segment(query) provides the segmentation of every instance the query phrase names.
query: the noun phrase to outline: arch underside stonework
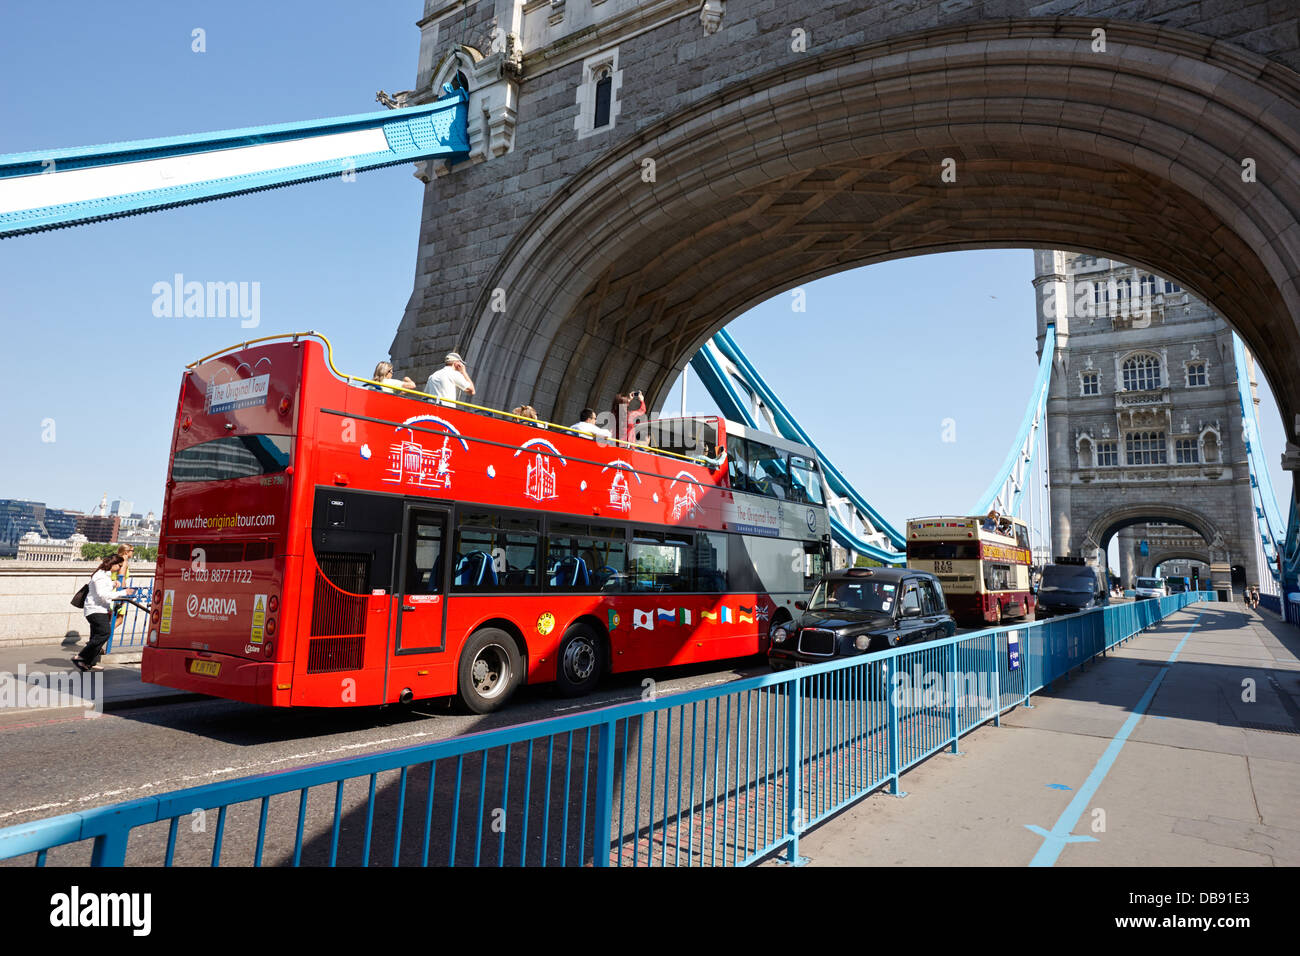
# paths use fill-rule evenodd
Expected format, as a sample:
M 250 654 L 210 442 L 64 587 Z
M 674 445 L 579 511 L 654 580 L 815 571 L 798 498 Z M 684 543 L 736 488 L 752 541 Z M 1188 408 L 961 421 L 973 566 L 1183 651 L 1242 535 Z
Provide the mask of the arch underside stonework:
M 1153 576 L 1161 564 L 1172 561 L 1183 560 L 1200 562 L 1207 565 L 1211 563 L 1208 551 L 1198 551 L 1183 549 L 1172 549 L 1154 553 L 1143 559 L 1139 567 L 1139 574 L 1144 577 Z
M 1096 547 L 1103 550 L 1107 548 L 1112 537 L 1123 529 L 1152 522 L 1163 522 L 1188 528 L 1203 539 L 1208 553 L 1229 549 L 1233 536 L 1203 512 L 1180 505 L 1153 502 L 1138 504 L 1127 504 L 1108 509 L 1094 516 L 1084 532 L 1082 540 L 1084 548 Z
M 932 31 L 798 62 L 713 96 L 626 139 L 566 183 L 515 235 L 478 293 L 459 338 L 487 400 L 502 406 L 528 400 L 544 414 L 567 420 L 584 406 L 603 407 L 615 391 L 637 384 L 656 405 L 696 350 L 718 329 L 752 305 L 803 282 L 867 263 L 930 252 L 993 247 L 1045 247 L 1093 251 L 1168 275 L 1210 303 L 1239 331 L 1257 355 L 1289 424 L 1300 407 L 1300 281 L 1300 76 L 1278 63 L 1187 32 L 1116 21 L 1030 19 Z M 1092 53 L 1087 38 L 1098 23 L 1108 30 L 1108 53 Z M 1242 182 L 1242 158 L 1255 160 L 1258 182 Z M 507 311 L 492 311 L 495 289 L 505 290 Z M 941 181 L 943 163 L 954 159 L 956 182 Z M 643 182 L 644 159 L 654 160 L 655 182 Z

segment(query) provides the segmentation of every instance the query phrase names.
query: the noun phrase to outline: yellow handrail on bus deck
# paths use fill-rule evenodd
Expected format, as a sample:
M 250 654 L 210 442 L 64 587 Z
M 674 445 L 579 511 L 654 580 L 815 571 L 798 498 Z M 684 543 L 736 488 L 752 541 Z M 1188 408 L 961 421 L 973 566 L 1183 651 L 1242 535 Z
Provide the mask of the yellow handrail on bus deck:
M 456 400 L 440 398 L 418 390 L 388 385 L 369 379 L 341 372 L 334 363 L 331 342 L 324 334 L 311 330 L 301 333 L 283 333 L 256 338 L 224 348 L 188 364 L 185 368 L 192 369 L 209 360 L 231 351 L 244 349 L 253 344 L 279 339 L 291 338 L 295 341 L 302 336 L 314 336 L 325 344 L 327 362 L 333 374 L 349 382 L 360 382 L 394 393 L 400 393 L 489 414 L 502 416 L 533 426 L 543 426 L 548 430 L 556 430 L 588 438 L 592 436 L 567 426 Z M 640 445 L 611 437 L 607 441 L 629 449 L 646 450 L 716 470 L 720 465 L 715 466 L 708 460 L 684 455 L 647 445 Z

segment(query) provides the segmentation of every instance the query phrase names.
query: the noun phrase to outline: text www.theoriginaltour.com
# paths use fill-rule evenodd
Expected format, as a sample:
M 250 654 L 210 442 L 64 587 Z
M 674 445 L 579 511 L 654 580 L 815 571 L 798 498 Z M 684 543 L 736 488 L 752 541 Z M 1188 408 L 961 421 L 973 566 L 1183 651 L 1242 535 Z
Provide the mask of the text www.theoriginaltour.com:
M 186 518 L 177 518 L 173 520 L 173 530 L 198 529 L 220 529 L 236 527 L 256 527 L 273 526 L 276 521 L 276 514 L 241 515 L 237 514 L 211 516 L 201 516 Z
M 1127 916 L 1123 917 L 1114 917 L 1116 927 L 1200 929 L 1205 932 L 1212 928 L 1247 928 L 1251 925 L 1249 917 L 1212 917 L 1154 916 L 1144 917 Z

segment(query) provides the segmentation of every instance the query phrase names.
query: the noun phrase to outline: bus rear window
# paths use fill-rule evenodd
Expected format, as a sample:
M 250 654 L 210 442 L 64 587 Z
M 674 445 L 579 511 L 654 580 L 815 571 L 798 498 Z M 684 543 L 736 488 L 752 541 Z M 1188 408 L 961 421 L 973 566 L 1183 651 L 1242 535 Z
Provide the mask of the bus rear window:
M 288 466 L 292 444 L 292 435 L 247 435 L 223 437 L 189 447 L 174 454 L 173 477 L 176 482 L 214 481 L 280 473 Z

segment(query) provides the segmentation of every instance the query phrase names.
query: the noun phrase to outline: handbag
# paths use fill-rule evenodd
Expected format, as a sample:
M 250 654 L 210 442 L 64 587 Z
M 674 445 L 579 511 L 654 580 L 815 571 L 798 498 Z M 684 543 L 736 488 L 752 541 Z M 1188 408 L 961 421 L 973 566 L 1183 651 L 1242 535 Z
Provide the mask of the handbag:
M 75 593 L 70 602 L 71 606 L 81 609 L 83 608 L 89 591 L 89 583 L 85 584 Z

